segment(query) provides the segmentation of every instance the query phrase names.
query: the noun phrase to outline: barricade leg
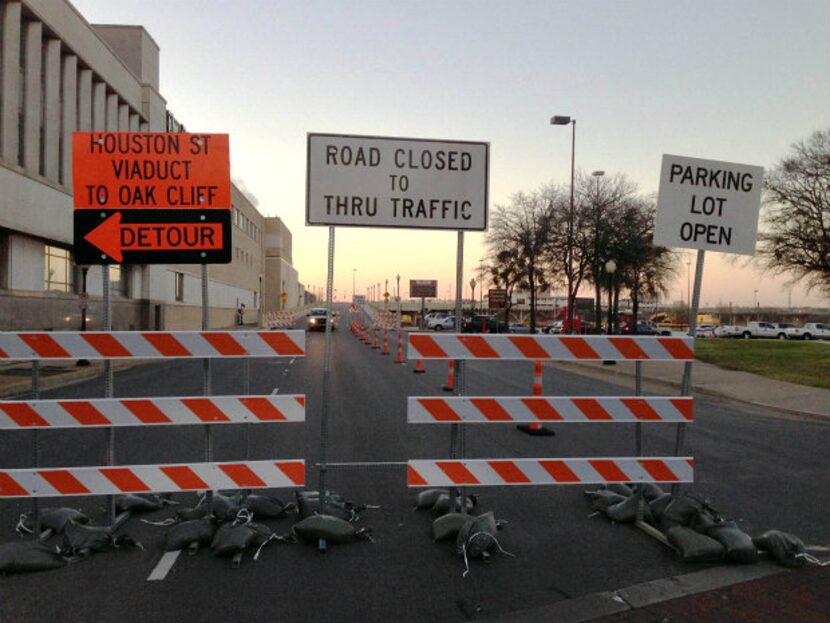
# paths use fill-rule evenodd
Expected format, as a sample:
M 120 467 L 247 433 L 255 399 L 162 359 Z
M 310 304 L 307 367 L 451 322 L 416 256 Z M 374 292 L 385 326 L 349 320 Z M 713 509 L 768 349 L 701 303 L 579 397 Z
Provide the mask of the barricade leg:
M 454 391 L 455 381 L 455 360 L 449 360 L 449 367 L 447 384 L 441 388 L 445 391 L 450 392 Z
M 517 429 L 530 435 L 543 436 L 554 436 L 555 432 L 544 427 L 539 422 L 532 422 L 530 423 L 517 425 Z M 542 361 L 536 359 L 534 367 L 534 375 L 532 392 L 533 396 L 541 396 L 543 393 L 543 374 Z

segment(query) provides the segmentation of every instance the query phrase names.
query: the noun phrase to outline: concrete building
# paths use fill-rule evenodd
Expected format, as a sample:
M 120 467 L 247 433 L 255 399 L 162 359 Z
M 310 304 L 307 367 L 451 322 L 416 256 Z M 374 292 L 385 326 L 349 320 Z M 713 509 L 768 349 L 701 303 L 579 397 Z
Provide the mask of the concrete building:
M 40 329 L 73 330 L 81 327 L 81 303 L 84 281 L 89 295 L 88 326 L 96 329 L 101 322 L 102 267 L 94 266 L 84 269 L 73 264 L 71 132 L 76 131 L 184 131 L 184 126 L 170 113 L 159 89 L 159 46 L 141 26 L 90 25 L 67 0 L 0 0 L 0 330 Z M 297 294 L 297 274 L 291 265 L 290 233 L 278 219 L 275 234 L 281 242 L 272 246 L 277 255 L 266 257 L 266 231 L 274 228 L 235 186 L 232 192 L 233 214 L 233 263 L 209 266 L 209 296 L 212 326 L 232 326 L 236 310 L 244 303 L 246 322 L 256 322 L 265 298 L 278 296 L 278 292 L 268 292 L 267 284 L 285 284 Z M 110 266 L 114 329 L 199 328 L 201 300 L 200 267 L 196 265 Z M 289 296 L 286 307 L 296 306 L 301 296 Z M 279 273 L 275 276 L 266 274 L 272 264 Z

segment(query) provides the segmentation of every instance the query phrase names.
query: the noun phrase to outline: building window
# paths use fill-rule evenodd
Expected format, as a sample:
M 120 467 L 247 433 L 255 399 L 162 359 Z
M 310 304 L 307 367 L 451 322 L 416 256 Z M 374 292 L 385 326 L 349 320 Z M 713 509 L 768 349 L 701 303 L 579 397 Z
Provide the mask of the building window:
M 44 289 L 48 291 L 73 292 L 73 281 L 74 273 L 70 259 L 70 251 L 57 247 L 45 245 L 45 258 Z
M 184 274 L 179 272 L 174 272 L 175 284 L 175 300 L 181 302 L 184 300 Z
M 126 298 L 128 296 L 127 279 L 127 273 L 121 265 L 109 265 L 110 287 L 110 291 L 112 295 L 118 296 Z

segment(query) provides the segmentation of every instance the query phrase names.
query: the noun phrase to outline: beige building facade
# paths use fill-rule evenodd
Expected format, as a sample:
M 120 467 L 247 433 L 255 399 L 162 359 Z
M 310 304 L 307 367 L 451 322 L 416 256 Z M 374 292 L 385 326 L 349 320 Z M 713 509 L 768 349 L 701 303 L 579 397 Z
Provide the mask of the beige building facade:
M 0 0 L 0 330 L 40 329 L 75 330 L 81 326 L 81 292 L 88 292 L 87 322 L 90 329 L 101 326 L 102 266 L 76 267 L 73 260 L 71 132 L 76 131 L 184 131 L 184 127 L 167 109 L 167 104 L 159 89 L 159 47 L 142 26 L 90 25 L 67 0 Z M 197 265 L 110 266 L 114 329 L 194 329 L 201 325 L 201 268 Z M 267 221 L 236 186 L 232 192 L 233 263 L 208 266 L 211 326 L 232 326 L 237 310 L 244 306 L 246 323 L 257 323 L 267 291 L 269 261 L 265 254 Z M 280 255 L 278 282 L 296 280 L 296 271 L 290 266 L 290 234 L 288 256 Z

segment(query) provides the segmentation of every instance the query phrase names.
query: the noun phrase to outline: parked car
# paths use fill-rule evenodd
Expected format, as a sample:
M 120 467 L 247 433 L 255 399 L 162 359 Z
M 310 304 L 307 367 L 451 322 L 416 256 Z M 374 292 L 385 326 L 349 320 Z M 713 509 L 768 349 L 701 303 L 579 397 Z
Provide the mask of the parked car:
M 508 333 L 531 334 L 531 328 L 528 326 L 521 323 L 513 323 L 508 326 Z M 537 328 L 535 333 L 540 333 L 541 329 Z
M 830 325 L 821 323 L 807 323 L 801 328 L 796 327 L 785 329 L 786 336 L 791 339 L 801 339 L 805 340 L 820 339 L 830 339 Z
M 440 312 L 434 312 L 425 315 L 424 318 L 426 328 L 430 329 L 434 328 L 434 325 L 441 321 L 451 314 Z
M 326 326 L 327 314 L 327 308 L 313 308 L 306 314 L 307 318 L 307 330 L 310 331 L 316 331 L 314 330 L 324 331 Z M 331 328 L 333 332 L 337 327 L 337 314 L 332 311 Z
M 787 335 L 785 330 L 778 328 L 774 323 L 763 321 L 751 321 L 745 326 L 739 327 L 741 337 L 745 339 L 758 338 L 769 338 L 786 339 Z
M 441 331 L 445 330 L 452 331 L 455 329 L 455 316 L 447 316 L 435 322 L 431 327 L 434 331 Z
M 462 325 L 462 332 L 467 333 L 479 333 L 484 331 L 488 333 L 504 333 L 508 332 L 508 325 L 503 321 L 498 320 L 495 316 L 478 315 L 469 318 L 465 318 Z
M 548 326 L 543 328 L 543 333 L 552 334 L 561 334 L 563 327 L 563 321 L 559 320 Z
M 621 327 L 621 332 L 624 334 L 652 335 L 661 335 L 661 332 L 655 324 L 651 322 L 638 322 L 636 325 L 636 331 L 633 323 L 627 323 Z

